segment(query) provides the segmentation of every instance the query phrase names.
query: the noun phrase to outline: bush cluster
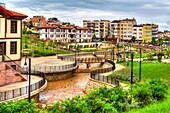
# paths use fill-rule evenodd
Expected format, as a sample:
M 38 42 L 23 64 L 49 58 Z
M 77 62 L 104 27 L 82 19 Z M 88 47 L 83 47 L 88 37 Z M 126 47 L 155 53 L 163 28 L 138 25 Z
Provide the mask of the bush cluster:
M 128 91 L 123 89 L 124 88 L 118 87 L 112 88 L 102 87 L 94 90 L 82 97 L 78 96 L 75 97 L 71 99 L 64 100 L 60 102 L 58 102 L 49 108 L 40 110 L 41 109 L 38 110 L 34 102 L 28 103 L 27 100 L 23 100 L 19 102 L 10 102 L 6 104 L 0 104 L 0 112 L 5 113 L 33 113 L 37 112 L 56 113 L 114 113 L 123 112 L 136 108 L 144 107 L 156 101 L 160 101 L 166 98 L 166 95 L 168 90 L 167 85 L 164 81 L 160 80 L 150 80 L 150 81 L 132 84 Z

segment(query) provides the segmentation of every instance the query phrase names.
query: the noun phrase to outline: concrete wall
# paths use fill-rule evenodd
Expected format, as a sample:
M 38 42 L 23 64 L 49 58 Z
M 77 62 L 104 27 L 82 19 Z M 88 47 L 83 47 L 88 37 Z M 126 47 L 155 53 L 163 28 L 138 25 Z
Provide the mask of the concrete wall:
M 73 75 L 75 70 L 71 70 L 71 71 L 62 72 L 54 73 L 46 73 L 46 80 L 49 81 L 55 81 L 67 79 L 72 77 L 75 75 Z
M 101 87 L 103 86 L 107 86 L 109 88 L 114 88 L 115 86 L 111 84 L 103 82 L 98 81 L 91 79 L 90 78 L 86 86 L 85 91 L 87 92 L 91 90 L 95 90 L 93 89 Z

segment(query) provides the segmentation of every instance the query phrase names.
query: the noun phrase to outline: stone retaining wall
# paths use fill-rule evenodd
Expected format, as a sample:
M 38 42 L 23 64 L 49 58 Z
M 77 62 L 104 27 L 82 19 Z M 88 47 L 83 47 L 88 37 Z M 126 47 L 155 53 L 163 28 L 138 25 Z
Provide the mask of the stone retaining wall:
M 75 69 L 72 70 L 64 72 L 52 73 L 46 73 L 46 80 L 49 81 L 57 81 L 67 79 L 73 77 L 73 76 Z
M 86 92 L 91 91 L 89 90 L 94 90 L 95 88 L 99 88 L 103 86 L 107 86 L 109 88 L 113 88 L 116 86 L 105 82 L 101 82 L 93 79 L 89 79 L 89 80 L 86 86 L 85 91 Z

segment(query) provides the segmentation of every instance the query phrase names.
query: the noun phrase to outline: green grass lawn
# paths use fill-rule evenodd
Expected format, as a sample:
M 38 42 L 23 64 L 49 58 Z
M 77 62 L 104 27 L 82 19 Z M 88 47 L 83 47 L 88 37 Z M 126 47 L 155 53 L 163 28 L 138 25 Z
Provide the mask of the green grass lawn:
M 142 80 L 153 79 L 158 79 L 158 78 L 166 80 L 170 83 L 170 64 L 160 63 L 143 62 L 142 62 Z M 118 71 L 115 73 L 122 74 L 128 76 L 130 76 L 130 70 L 131 64 L 130 62 L 128 67 Z M 137 78 L 139 75 L 139 62 L 134 62 L 134 73 Z M 126 65 L 126 63 L 120 63 L 123 64 L 125 67 Z
M 167 99 L 161 102 L 157 102 L 152 104 L 140 109 L 137 109 L 131 110 L 125 113 L 170 113 L 170 92 L 169 90 L 169 94 L 167 98 Z

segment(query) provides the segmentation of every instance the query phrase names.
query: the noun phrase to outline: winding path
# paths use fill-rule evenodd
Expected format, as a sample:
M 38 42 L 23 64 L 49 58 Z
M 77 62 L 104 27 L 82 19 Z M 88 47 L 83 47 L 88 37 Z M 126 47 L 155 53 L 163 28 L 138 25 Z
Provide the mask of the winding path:
M 90 74 L 86 73 L 77 73 L 79 74 L 75 74 L 75 76 L 71 78 L 65 80 L 50 82 L 49 81 L 45 90 L 42 90 L 44 91 L 40 93 L 40 103 L 41 103 L 45 104 L 50 105 L 57 102 L 57 101 L 64 100 L 68 98 L 71 98 L 77 95 L 83 96 L 84 94 L 84 90 L 89 79 Z

